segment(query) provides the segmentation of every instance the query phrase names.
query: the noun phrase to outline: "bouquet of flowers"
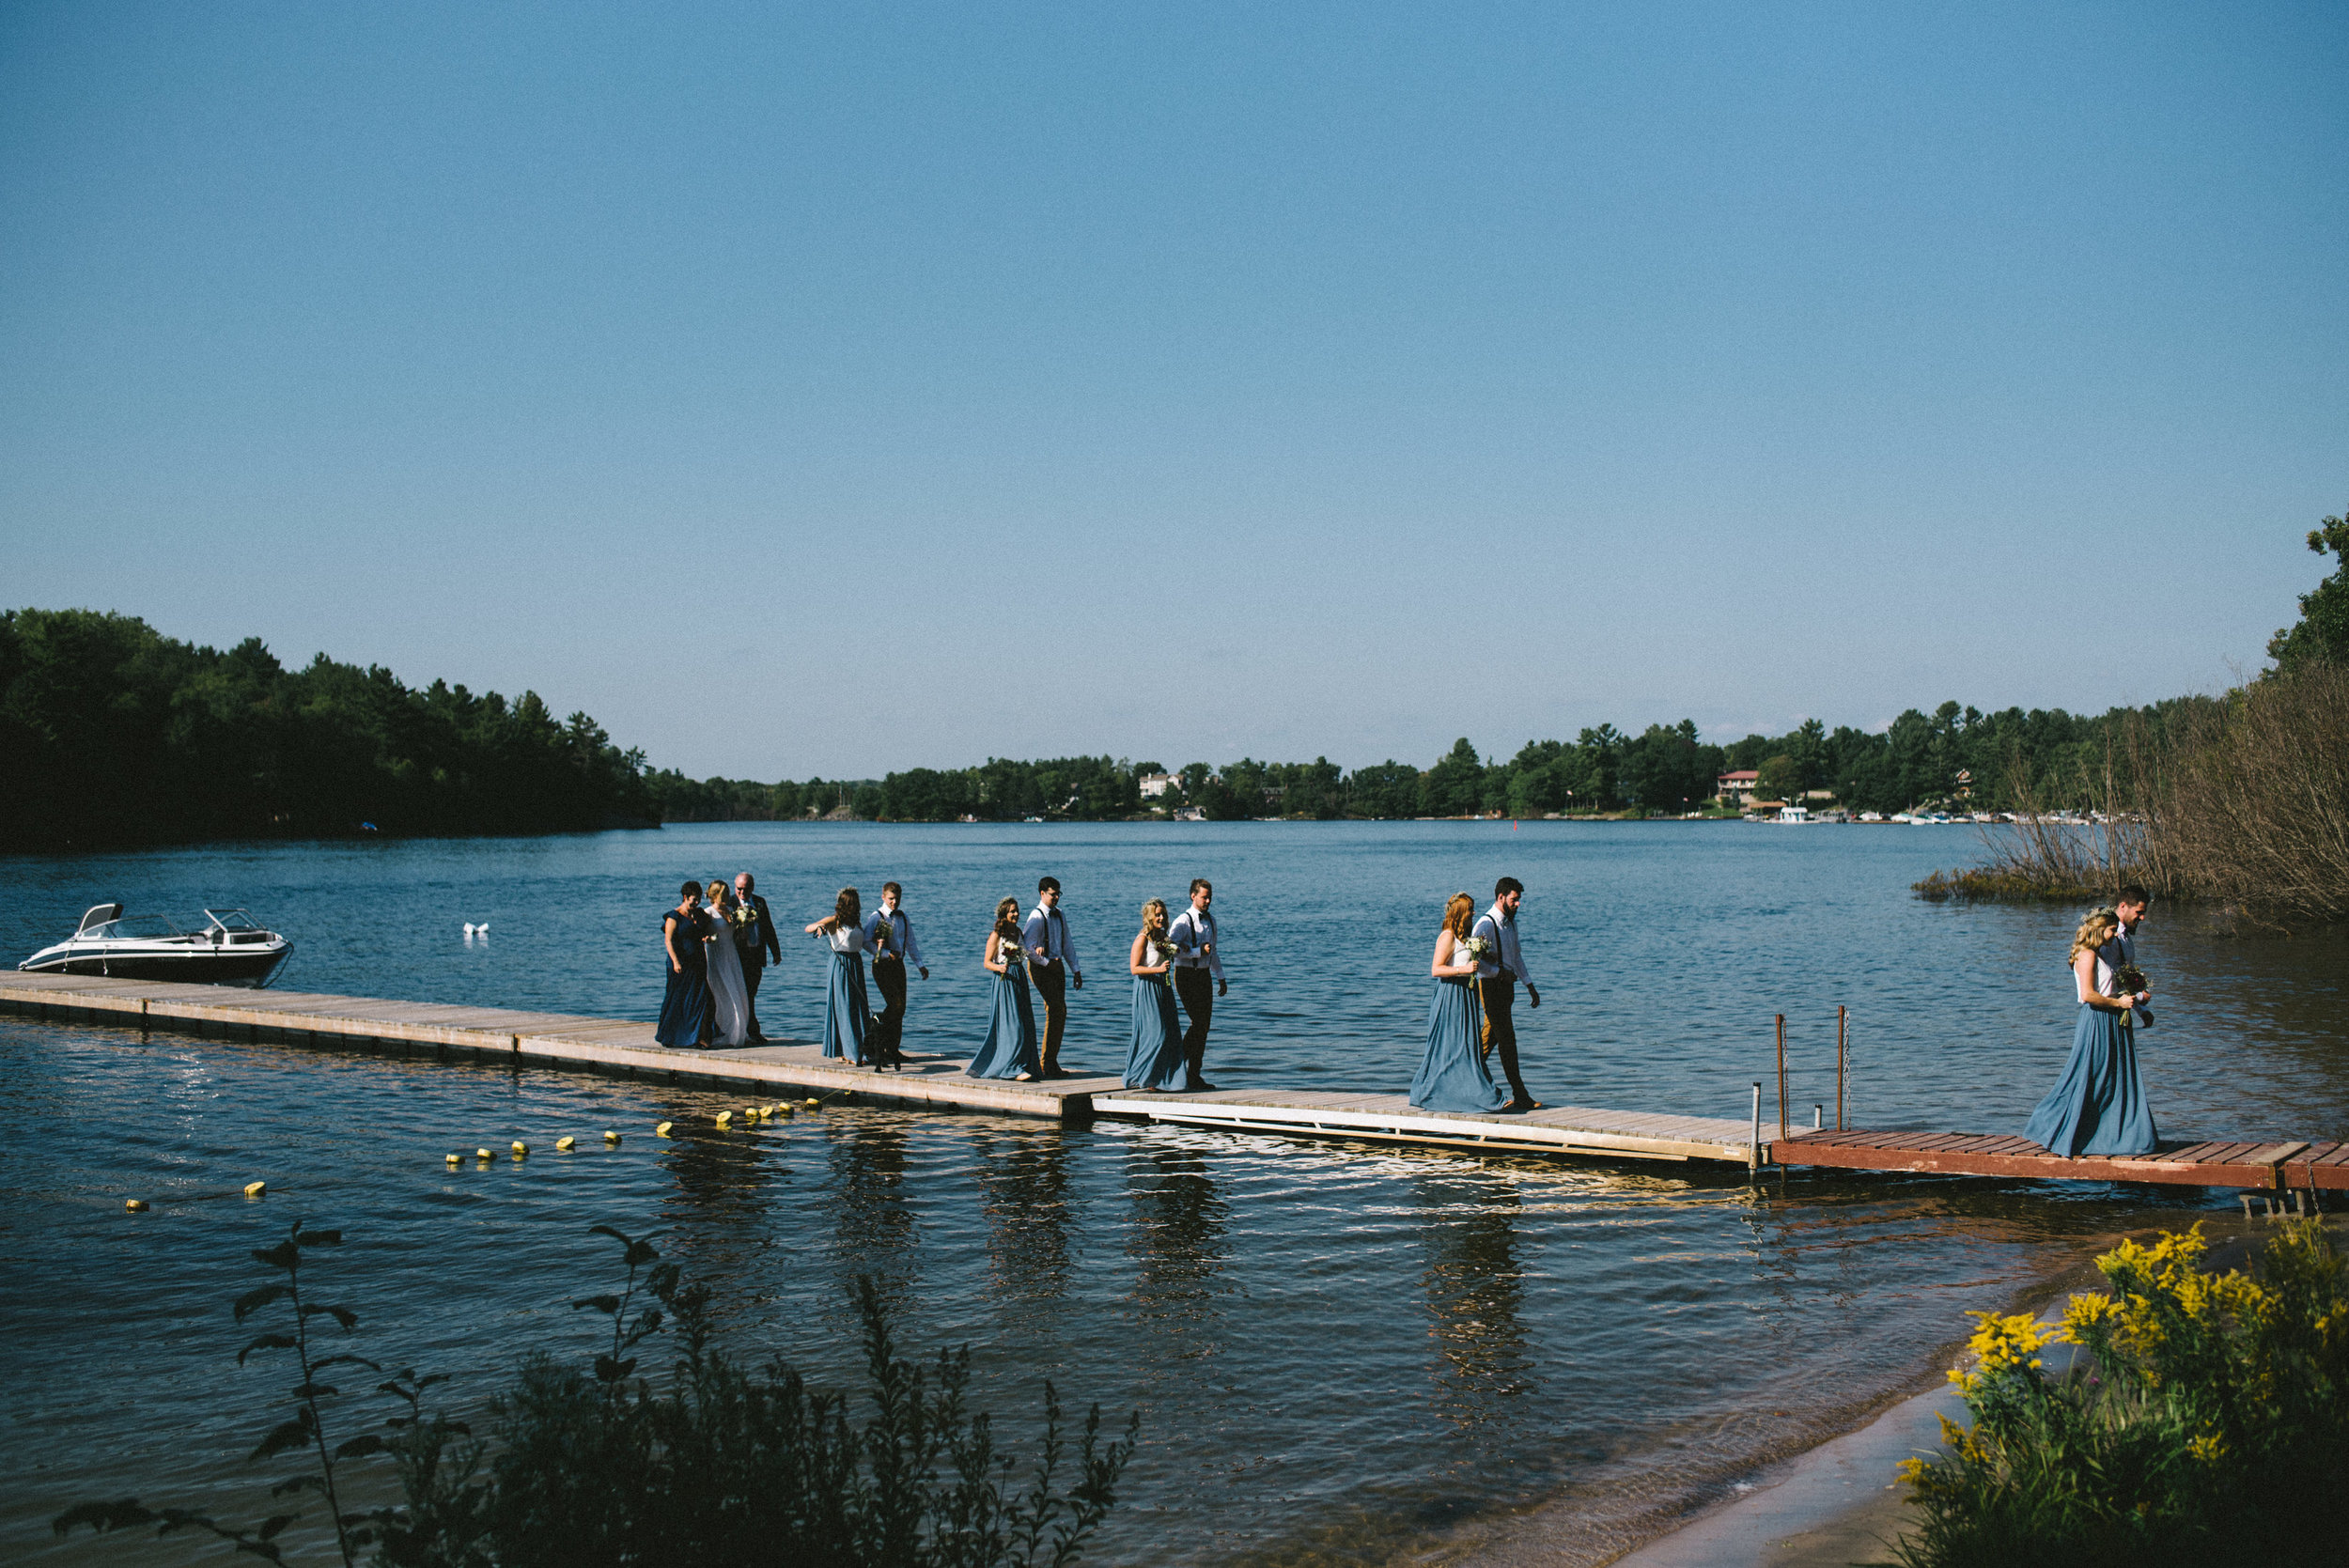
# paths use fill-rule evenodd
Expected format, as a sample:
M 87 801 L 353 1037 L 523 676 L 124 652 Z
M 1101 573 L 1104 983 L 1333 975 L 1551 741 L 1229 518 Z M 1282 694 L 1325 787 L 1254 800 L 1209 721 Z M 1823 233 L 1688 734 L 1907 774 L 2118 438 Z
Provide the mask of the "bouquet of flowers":
M 1459 952 L 1466 955 L 1466 961 L 1470 961 L 1480 966 L 1485 963 L 1490 961 L 1494 949 L 1491 942 L 1482 937 L 1472 936 L 1458 944 Z
M 2113 981 L 2116 996 L 2133 996 L 2147 989 L 2147 977 L 2137 965 L 2123 963 L 2113 970 Z M 2139 1006 L 2132 1010 L 2129 1021 L 2136 1027 L 2152 1027 L 2154 1019 L 2150 1007 Z
M 757 946 L 757 911 L 754 905 L 739 900 L 726 910 L 726 917 L 732 927 L 732 933 L 739 948 L 754 952 Z

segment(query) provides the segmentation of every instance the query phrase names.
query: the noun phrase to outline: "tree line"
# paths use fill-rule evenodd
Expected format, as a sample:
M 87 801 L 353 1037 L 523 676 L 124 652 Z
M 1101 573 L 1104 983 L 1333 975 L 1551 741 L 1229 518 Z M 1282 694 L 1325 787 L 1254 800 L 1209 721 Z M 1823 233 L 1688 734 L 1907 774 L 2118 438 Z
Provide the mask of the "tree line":
M 1706 744 L 1689 719 L 1631 732 L 1605 724 L 1486 756 L 1465 737 L 1424 768 L 1394 758 L 1348 770 L 1330 761 L 1190 763 L 1178 769 L 1103 755 L 909 768 L 876 779 L 754 782 L 647 769 L 642 751 L 623 750 L 583 711 L 558 722 L 535 691 L 513 701 L 439 681 L 413 690 L 382 667 L 342 664 L 322 654 L 289 671 L 255 637 L 225 652 L 163 636 L 134 616 L 29 609 L 0 613 L 0 848 L 272 835 L 525 833 L 708 820 L 1120 820 L 1190 808 L 1211 819 L 1688 814 L 1716 800 L 1720 774 L 1752 768 L 1761 797 L 1792 800 L 1820 790 L 1854 812 L 1947 806 L 1978 810 L 2144 809 L 2153 799 L 2145 768 L 2114 759 L 2166 754 L 2242 706 L 2243 694 L 2182 698 L 2093 715 L 2015 707 L 1988 712 L 1953 701 L 1903 712 L 1881 733 L 1807 721 L 1783 734 Z M 2294 691 L 2317 691 L 2315 674 L 2349 666 L 2349 567 L 2339 567 L 2300 601 L 2301 620 L 2277 633 L 2268 649 Z M 2310 551 L 2349 559 L 2349 520 L 2331 517 L 2307 537 Z M 1144 779 L 1171 772 L 1163 792 L 1143 796 Z
M 321 653 L 301 669 L 286 669 L 257 637 L 223 651 L 164 636 L 137 617 L 79 610 L 0 612 L 0 847 L 20 848 L 103 846 L 225 837 L 531 833 L 657 824 L 660 808 L 646 781 L 642 753 L 622 750 L 583 711 L 559 721 L 533 691 L 513 701 L 439 681 L 417 691 L 385 668 L 340 663 Z
M 1781 736 L 1752 735 L 1725 745 L 1702 742 L 1690 719 L 1630 733 L 1608 724 L 1580 730 L 1573 740 L 1531 740 L 1513 754 L 1484 756 L 1466 737 L 1424 768 L 1393 759 L 1347 770 L 1330 761 L 1192 763 L 1174 771 L 1162 794 L 1143 796 L 1143 779 L 1169 771 L 1159 763 L 1095 755 L 1029 761 L 997 758 L 964 768 L 914 768 L 875 780 L 762 783 L 655 772 L 647 780 L 667 821 L 849 818 L 915 822 L 1023 819 L 1120 820 L 1191 807 L 1212 821 L 1269 817 L 1383 819 L 1471 815 L 1684 815 L 1716 801 L 1722 773 L 1756 769 L 1761 796 L 1792 800 L 1819 789 L 1856 812 L 1945 806 L 2003 811 L 2030 802 L 2081 807 L 2101 803 L 2102 765 L 2115 737 L 2132 725 L 2167 726 L 2192 698 L 2092 716 L 2015 707 L 1989 714 L 1950 700 L 1929 714 L 1911 708 L 1881 734 L 1808 721 Z

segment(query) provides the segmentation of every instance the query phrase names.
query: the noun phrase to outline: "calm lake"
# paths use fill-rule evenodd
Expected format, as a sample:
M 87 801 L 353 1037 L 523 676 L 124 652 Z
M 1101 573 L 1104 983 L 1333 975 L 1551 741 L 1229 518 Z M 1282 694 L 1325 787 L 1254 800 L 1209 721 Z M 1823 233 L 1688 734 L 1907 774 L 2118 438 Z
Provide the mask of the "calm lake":
M 837 1108 L 768 1131 L 656 1141 L 652 1125 L 741 1101 L 586 1077 L 370 1058 L 0 1017 L 1 1297 L 0 1554 L 17 1560 L 172 1563 L 214 1551 L 182 1540 L 50 1538 L 47 1519 L 75 1500 L 128 1496 L 257 1520 L 278 1468 L 241 1464 L 291 1379 L 261 1358 L 241 1371 L 228 1301 L 261 1278 L 248 1255 L 299 1218 L 347 1231 L 318 1287 L 360 1311 L 359 1353 L 452 1374 L 450 1404 L 474 1409 L 528 1350 L 588 1354 L 594 1325 L 568 1304 L 615 1281 L 600 1221 L 650 1236 L 717 1291 L 734 1348 L 785 1354 L 822 1383 L 855 1384 L 851 1279 L 878 1276 L 913 1348 L 970 1343 L 979 1403 L 1024 1441 L 1050 1377 L 1071 1404 L 1142 1410 L 1143 1447 L 1093 1560 L 1115 1563 L 1366 1563 L 1444 1560 L 1540 1503 L 1555 1561 L 1596 1562 L 1914 1384 L 1985 1309 L 2072 1266 L 2119 1231 L 2233 1212 L 2231 1195 L 1839 1174 L 1746 1183 L 1743 1172 L 1424 1155 L 1146 1127 Z M 1908 883 L 1980 853 L 1968 828 L 1451 822 L 1142 826 L 709 826 L 542 840 L 241 845 L 167 852 L 0 860 L 0 951 L 10 962 L 68 934 L 86 905 L 121 899 L 132 914 L 241 905 L 296 940 L 282 987 L 649 1018 L 660 997 L 659 918 L 681 878 L 750 871 L 794 933 L 844 885 L 901 880 L 932 977 L 913 984 L 909 1046 L 968 1050 L 988 1018 L 979 951 L 993 901 L 1059 876 L 1089 984 L 1074 1000 L 1067 1063 L 1114 1070 L 1130 1014 L 1124 955 L 1142 900 L 1212 877 L 1233 992 L 1218 1005 L 1207 1063 L 1219 1084 L 1402 1089 L 1424 1040 L 1429 951 L 1445 894 L 1522 878 L 1524 946 L 1546 1004 L 1517 1013 L 1529 1080 L 1548 1101 L 1744 1118 L 1753 1079 L 1772 1086 L 1771 1015 L 1788 1015 L 1796 1122 L 1832 1098 L 1835 1006 L 1853 1009 L 1851 1119 L 1872 1126 L 2016 1131 L 2069 1046 L 2074 1006 L 2062 952 L 2078 910 L 1922 905 Z M 2164 1135 L 2349 1137 L 2348 941 L 2225 933 L 2198 914 L 2157 908 L 2139 945 L 2161 1020 L 2140 1050 Z M 821 1016 L 822 950 L 790 935 L 759 1001 L 770 1033 L 807 1037 Z M 537 1154 L 450 1172 L 443 1154 L 521 1138 Z

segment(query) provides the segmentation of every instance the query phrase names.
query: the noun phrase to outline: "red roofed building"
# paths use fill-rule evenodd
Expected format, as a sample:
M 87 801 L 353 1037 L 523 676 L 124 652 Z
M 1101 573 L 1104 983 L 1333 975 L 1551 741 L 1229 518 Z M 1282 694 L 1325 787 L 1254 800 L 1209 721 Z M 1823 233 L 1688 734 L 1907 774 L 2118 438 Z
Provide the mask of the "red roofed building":
M 1757 789 L 1759 769 L 1743 769 L 1721 773 L 1718 779 L 1718 794 L 1734 800 L 1741 807 L 1750 805 Z

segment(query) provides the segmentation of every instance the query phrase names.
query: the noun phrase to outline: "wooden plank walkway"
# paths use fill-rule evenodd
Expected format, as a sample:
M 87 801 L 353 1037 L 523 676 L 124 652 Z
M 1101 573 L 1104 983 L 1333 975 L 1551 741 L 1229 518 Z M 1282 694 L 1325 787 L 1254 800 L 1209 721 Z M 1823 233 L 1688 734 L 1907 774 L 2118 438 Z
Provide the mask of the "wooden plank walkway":
M 815 1044 L 784 1042 L 736 1049 L 672 1050 L 652 1041 L 653 1024 L 555 1014 L 96 977 L 16 973 L 0 982 L 0 1004 L 102 1021 L 322 1046 L 373 1044 L 407 1052 L 594 1072 L 665 1083 L 848 1094 L 871 1102 L 1063 1119 L 1089 1116 L 1095 1094 L 1123 1087 L 1115 1075 L 1075 1076 L 1032 1084 L 968 1078 L 965 1058 L 912 1053 L 903 1070 L 879 1073 L 825 1057 Z
M 1156 1122 L 1276 1134 L 1517 1153 L 1566 1154 L 1646 1160 L 1749 1162 L 1752 1151 L 1750 1122 L 1561 1107 L 1522 1114 L 1435 1114 L 1413 1110 L 1405 1095 L 1228 1089 L 1202 1094 L 1176 1094 L 1118 1090 L 1095 1095 L 1094 1110 L 1103 1115 L 1143 1117 Z
M 2155 1155 L 2139 1157 L 2061 1157 L 2021 1137 L 1956 1133 L 1894 1132 L 1849 1129 L 1802 1133 L 1772 1143 L 1772 1157 L 1781 1165 L 2016 1178 L 2147 1183 L 2263 1189 L 2349 1188 L 2349 1149 L 2337 1142 L 2165 1141 Z
M 1092 1073 L 1031 1084 L 968 1078 L 962 1057 L 914 1052 L 900 1072 L 878 1073 L 824 1057 L 815 1044 L 785 1041 L 730 1050 L 670 1050 L 655 1044 L 649 1021 L 209 986 L 17 972 L 0 980 L 0 1007 L 101 1021 L 318 1046 L 369 1045 L 419 1054 L 616 1075 L 660 1083 L 797 1091 L 916 1107 L 1081 1121 L 1097 1115 L 1279 1135 L 1480 1151 L 1678 1162 L 1750 1163 L 2011 1178 L 2320 1190 L 2349 1189 L 2349 1141 L 2179 1141 L 2144 1159 L 2061 1159 L 2019 1137 L 1956 1133 L 1818 1130 L 1753 1144 L 1750 1122 L 1561 1106 L 1524 1115 L 1438 1115 L 1412 1110 L 1404 1094 L 1256 1089 L 1178 1095 L 1127 1090 L 1117 1076 Z

